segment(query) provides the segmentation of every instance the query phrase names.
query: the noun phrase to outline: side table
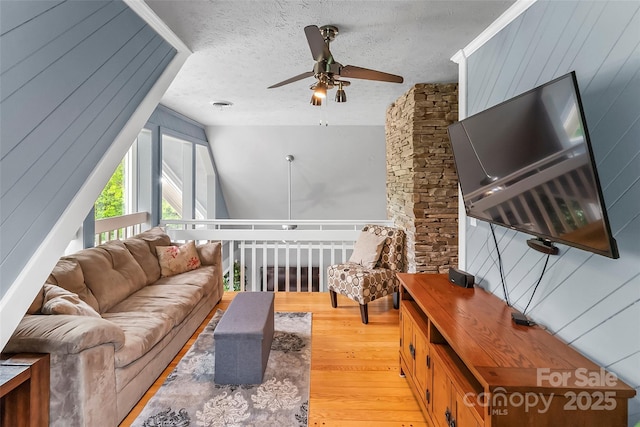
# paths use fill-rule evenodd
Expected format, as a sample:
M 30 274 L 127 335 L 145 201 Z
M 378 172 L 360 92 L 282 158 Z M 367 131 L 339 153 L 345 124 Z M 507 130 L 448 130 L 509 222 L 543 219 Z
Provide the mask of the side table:
M 44 427 L 49 425 L 49 398 L 50 376 L 50 363 L 49 354 L 8 354 L 0 356 L 0 422 L 1 426 L 24 427 Z

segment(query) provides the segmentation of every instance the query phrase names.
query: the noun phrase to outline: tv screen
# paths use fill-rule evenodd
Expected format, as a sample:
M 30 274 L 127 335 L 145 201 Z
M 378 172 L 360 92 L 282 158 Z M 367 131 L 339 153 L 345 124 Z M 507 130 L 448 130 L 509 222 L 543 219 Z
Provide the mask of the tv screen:
M 562 243 L 613 258 L 619 258 L 616 243 L 611 234 L 580 99 L 575 73 L 572 72 L 504 102 L 453 124 L 448 130 L 467 216 L 487 221 L 530 234 L 546 241 Z

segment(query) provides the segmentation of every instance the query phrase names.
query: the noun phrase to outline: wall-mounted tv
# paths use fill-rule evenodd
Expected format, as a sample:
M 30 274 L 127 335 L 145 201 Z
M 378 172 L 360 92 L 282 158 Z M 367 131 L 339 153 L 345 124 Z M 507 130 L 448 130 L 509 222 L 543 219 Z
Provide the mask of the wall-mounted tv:
M 551 248 L 554 241 L 613 258 L 619 258 L 617 246 L 610 229 L 583 111 L 575 73 L 572 72 L 453 124 L 448 129 L 465 208 L 468 216 L 487 221 L 536 236 L 536 240 Z

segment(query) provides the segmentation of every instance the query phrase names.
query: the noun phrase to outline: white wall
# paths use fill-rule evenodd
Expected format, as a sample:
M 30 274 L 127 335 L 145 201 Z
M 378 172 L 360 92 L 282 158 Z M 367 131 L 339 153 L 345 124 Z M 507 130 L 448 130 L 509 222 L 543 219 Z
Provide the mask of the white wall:
M 228 127 L 208 127 L 206 131 L 213 153 L 230 218 L 239 219 L 286 219 L 288 215 L 287 202 L 287 162 L 284 157 L 290 153 L 296 158 L 291 164 L 292 186 L 292 219 L 386 219 L 386 178 L 384 126 L 232 126 Z

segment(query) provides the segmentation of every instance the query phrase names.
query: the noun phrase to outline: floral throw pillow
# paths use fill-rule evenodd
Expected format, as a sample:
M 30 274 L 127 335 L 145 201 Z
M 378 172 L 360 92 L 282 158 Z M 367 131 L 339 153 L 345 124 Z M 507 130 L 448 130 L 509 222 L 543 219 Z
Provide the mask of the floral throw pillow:
M 197 253 L 195 243 L 192 241 L 180 246 L 157 246 L 156 250 L 161 270 L 161 276 L 166 277 L 171 276 L 198 268 L 202 265 Z

